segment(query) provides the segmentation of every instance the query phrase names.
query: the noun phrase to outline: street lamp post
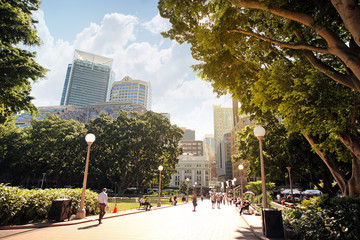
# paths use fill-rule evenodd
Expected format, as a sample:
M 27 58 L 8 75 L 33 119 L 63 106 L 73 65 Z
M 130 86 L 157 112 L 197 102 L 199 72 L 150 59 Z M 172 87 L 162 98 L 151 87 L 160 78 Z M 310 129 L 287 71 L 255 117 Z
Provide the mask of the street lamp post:
M 237 179 L 235 177 L 232 182 L 233 188 L 233 201 L 235 201 L 236 196 L 235 192 L 236 182 Z
M 241 186 L 240 184 L 241 188 L 241 203 L 243 206 L 243 184 L 242 175 L 242 171 L 244 168 L 244 167 L 241 163 L 238 167 L 238 168 L 240 171 L 240 182 Z
M 265 134 L 265 130 L 263 127 L 259 126 L 257 126 L 254 130 L 254 135 L 258 138 L 259 142 L 260 150 L 260 155 L 261 171 L 262 185 L 263 203 L 263 208 L 265 209 L 267 206 L 267 200 L 266 187 L 265 174 L 263 157 L 262 146 L 262 140 Z
M 292 202 L 294 200 L 293 195 L 292 181 L 291 178 L 291 167 L 287 167 L 287 169 L 289 173 L 289 181 L 290 183 L 291 197 Z
M 43 187 L 43 185 L 46 173 L 42 173 L 43 175 L 41 186 L 41 190 Z
M 85 218 L 86 214 L 85 207 L 84 209 L 85 194 L 87 182 L 88 169 L 90 152 L 90 148 L 92 144 L 95 140 L 95 135 L 90 133 L 85 136 L 85 141 L 87 142 L 88 146 L 88 148 L 86 160 L 85 169 L 83 183 L 82 193 L 80 207 L 76 215 L 76 218 Z
M 161 164 L 158 168 L 159 172 L 160 170 L 159 181 L 159 194 L 157 207 L 161 207 L 161 202 L 160 198 L 161 192 L 161 173 L 163 169 L 163 167 Z
M 189 178 L 186 178 L 187 184 L 187 195 L 186 202 L 188 202 L 188 198 L 189 186 Z

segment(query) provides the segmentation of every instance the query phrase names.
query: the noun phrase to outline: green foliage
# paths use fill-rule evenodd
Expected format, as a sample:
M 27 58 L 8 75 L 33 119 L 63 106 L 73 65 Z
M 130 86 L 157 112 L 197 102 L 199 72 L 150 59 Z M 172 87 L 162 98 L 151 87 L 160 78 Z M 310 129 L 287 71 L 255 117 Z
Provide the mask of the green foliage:
M 360 223 L 360 199 L 347 197 L 341 198 L 329 198 L 326 194 L 318 199 L 314 200 L 314 205 L 310 205 L 305 209 L 297 208 L 291 209 L 283 213 L 284 224 L 293 229 L 299 239 L 342 239 L 346 240 L 355 239 L 359 239 L 360 233 L 359 225 Z
M 40 190 L 35 189 L 31 190 L 18 188 L 19 187 L 10 187 L 0 183 L 0 225 L 11 225 L 31 223 L 41 222 L 46 220 L 52 204 L 52 200 L 62 198 L 72 199 L 71 213 L 75 215 L 78 210 L 80 205 L 82 189 L 38 189 Z M 84 206 L 87 214 L 90 215 L 94 215 L 98 204 L 97 198 L 98 194 L 90 190 L 86 190 Z
M 264 120 L 268 114 L 283 118 L 287 131 L 303 134 L 311 142 L 311 146 L 325 162 L 332 161 L 331 166 L 327 164 L 329 171 L 317 172 L 316 179 L 321 174 L 330 177 L 329 170 L 337 180 L 344 195 L 360 196 L 358 179 L 359 171 L 352 171 L 350 164 L 353 156 L 360 156 L 357 146 L 359 141 L 359 110 L 358 105 L 360 101 L 359 88 L 359 59 L 352 62 L 356 68 L 347 64 L 353 53 L 360 55 L 360 47 L 356 44 L 346 44 L 352 42 L 350 31 L 339 22 L 340 16 L 330 1 L 314 2 L 310 1 L 305 4 L 301 1 L 273 1 L 269 0 L 259 1 L 237 1 L 215 0 L 208 1 L 198 0 L 191 1 L 159 0 L 158 7 L 161 16 L 168 19 L 172 25 L 171 29 L 163 33 L 164 37 L 190 44 L 193 58 L 199 61 L 193 68 L 201 78 L 212 83 L 215 92 L 219 94 L 231 93 L 241 104 L 241 112 L 253 115 L 256 120 Z M 287 132 L 281 134 L 282 128 L 272 129 L 273 135 L 282 137 L 270 139 L 272 144 L 267 145 L 270 163 L 270 173 L 265 173 L 278 179 L 283 177 L 285 164 L 294 155 L 296 162 L 302 161 L 302 155 L 287 154 L 289 148 L 296 149 L 296 145 L 287 145 Z M 341 57 L 329 52 L 330 45 L 341 51 L 350 50 Z M 312 176 L 310 154 L 306 154 L 307 176 Z M 352 181 L 347 181 L 347 172 L 356 172 Z M 325 169 L 325 165 L 318 164 L 315 169 Z M 322 31 L 331 31 L 330 35 L 325 36 Z M 343 47 L 338 48 L 333 41 L 340 43 Z M 358 20 L 351 17 L 343 21 Z M 307 18 L 308 24 L 301 22 Z M 349 188 L 354 192 L 348 193 Z M 248 150 L 255 152 L 255 148 Z M 310 53 L 308 46 L 312 48 Z M 265 136 L 264 141 L 269 138 Z
M 185 180 L 183 181 L 181 181 L 179 187 L 179 192 L 184 193 L 186 194 L 188 190 L 189 186 L 189 183 Z
M 248 185 L 245 186 L 246 188 L 255 192 L 256 193 L 260 193 L 262 190 L 262 181 L 258 181 L 254 182 L 248 182 Z M 275 187 L 275 183 L 271 182 L 266 182 L 266 189 L 269 190 L 273 189 Z
M 253 200 L 253 203 L 262 205 L 263 194 L 262 194 L 255 196 Z M 266 207 L 270 207 L 270 202 L 271 204 L 272 198 L 271 196 L 268 192 L 267 194 L 267 204 L 268 206 Z
M 1 1 L 0 8 L 0 78 L 1 82 L 0 93 L 0 123 L 2 124 L 12 117 L 12 115 L 22 110 L 28 111 L 32 113 L 36 113 L 36 108 L 30 101 L 34 98 L 29 96 L 31 89 L 31 84 L 30 79 L 34 82 L 40 78 L 45 76 L 46 70 L 41 66 L 35 62 L 36 53 L 30 52 L 19 47 L 20 46 L 28 46 L 39 45 L 40 43 L 35 26 L 36 22 L 32 17 L 32 12 L 38 10 L 40 2 L 39 0 L 26 0 L 10 1 Z

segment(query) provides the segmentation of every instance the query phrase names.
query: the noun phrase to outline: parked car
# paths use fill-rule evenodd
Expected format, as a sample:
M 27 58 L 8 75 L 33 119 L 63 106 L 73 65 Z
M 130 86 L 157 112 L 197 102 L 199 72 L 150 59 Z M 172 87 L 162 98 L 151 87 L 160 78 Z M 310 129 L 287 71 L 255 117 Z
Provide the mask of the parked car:
M 319 190 L 312 189 L 308 189 L 300 193 L 303 195 L 308 196 L 318 196 L 324 194 Z

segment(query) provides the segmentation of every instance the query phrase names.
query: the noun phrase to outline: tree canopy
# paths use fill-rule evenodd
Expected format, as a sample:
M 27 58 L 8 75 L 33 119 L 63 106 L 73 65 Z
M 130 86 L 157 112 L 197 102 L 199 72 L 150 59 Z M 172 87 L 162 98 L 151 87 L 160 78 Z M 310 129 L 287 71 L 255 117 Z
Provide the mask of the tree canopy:
M 181 153 L 178 143 L 183 134 L 181 129 L 170 124 L 168 119 L 159 114 L 149 111 L 144 114 L 121 112 L 119 117 L 115 119 L 107 114 L 103 114 L 86 125 L 73 120 L 63 120 L 56 116 L 50 114 L 43 120 L 33 120 L 30 127 L 23 129 L 17 128 L 12 124 L 8 123 L 0 128 L 0 156 L 0 178 L 2 182 L 7 182 L 17 185 L 35 185 L 44 172 L 48 181 L 47 185 L 61 187 L 67 185 L 81 186 L 83 175 L 87 145 L 84 138 L 87 133 L 94 133 L 97 140 L 91 145 L 88 178 L 88 187 L 99 189 L 116 185 L 119 193 L 124 193 L 128 187 L 139 187 L 148 186 L 153 182 L 157 181 L 159 172 L 158 168 L 160 164 L 164 167 L 162 180 L 164 184 L 168 183 L 177 163 L 177 158 Z
M 343 12 L 337 10 L 330 2 L 296 1 L 227 1 L 223 0 L 203 1 L 190 1 L 160 0 L 158 6 L 162 17 L 168 18 L 173 27 L 162 35 L 181 42 L 190 43 L 193 57 L 201 62 L 193 67 L 204 80 L 210 81 L 218 94 L 230 93 L 241 102 L 241 111 L 253 115 L 258 119 L 269 113 L 283 118 L 287 129 L 293 131 L 300 131 L 326 165 L 338 183 L 344 195 L 360 196 L 360 184 L 356 184 L 360 178 L 359 115 L 359 77 L 357 70 L 360 63 L 358 51 L 359 46 L 354 36 L 357 30 L 346 27 L 350 19 L 345 19 L 345 28 L 341 19 Z M 343 161 L 352 163 L 351 174 L 340 166 Z M 359 8 L 356 3 L 352 9 L 357 13 Z M 360 17 L 351 19 L 356 22 L 360 21 Z
M 32 18 L 32 12 L 38 10 L 40 2 L 39 0 L 0 0 L 0 78 L 1 82 L 0 93 L 0 123 L 4 123 L 14 114 L 22 110 L 35 113 L 37 108 L 30 101 L 34 98 L 30 96 L 31 86 L 30 80 L 34 82 L 40 78 L 45 76 L 46 70 L 41 66 L 35 62 L 36 53 L 23 49 L 29 46 L 40 45 L 40 40 L 37 34 L 35 23 L 37 22 Z

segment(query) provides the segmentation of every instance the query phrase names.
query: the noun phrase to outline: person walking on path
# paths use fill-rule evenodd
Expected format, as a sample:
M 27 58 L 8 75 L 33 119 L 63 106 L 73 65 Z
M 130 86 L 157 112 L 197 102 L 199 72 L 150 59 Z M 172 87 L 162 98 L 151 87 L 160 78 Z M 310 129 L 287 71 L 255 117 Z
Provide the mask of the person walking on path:
M 102 219 L 104 216 L 106 212 L 106 207 L 108 207 L 108 197 L 106 191 L 108 190 L 105 188 L 103 188 L 101 193 L 99 194 L 98 198 L 100 209 L 99 220 L 99 224 L 102 224 Z
M 193 211 L 195 212 L 196 211 L 197 201 L 197 197 L 195 193 L 194 194 L 192 199 L 193 205 L 193 209 L 194 207 Z

